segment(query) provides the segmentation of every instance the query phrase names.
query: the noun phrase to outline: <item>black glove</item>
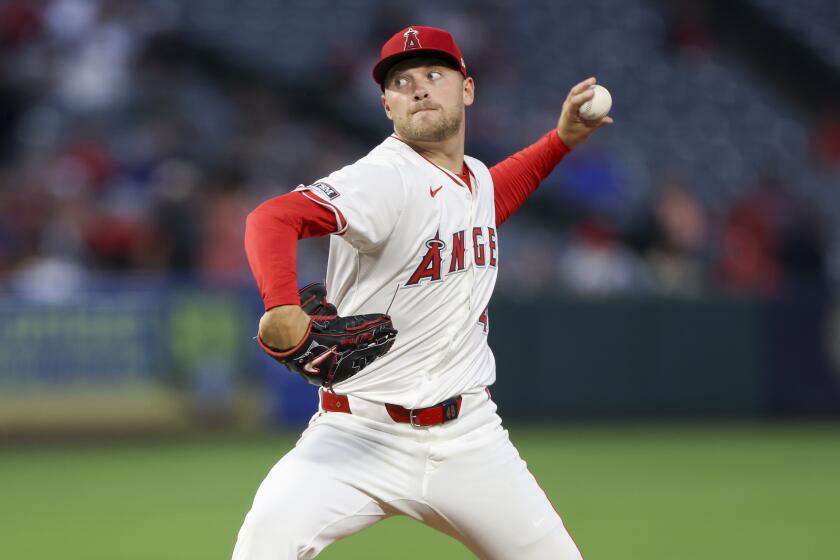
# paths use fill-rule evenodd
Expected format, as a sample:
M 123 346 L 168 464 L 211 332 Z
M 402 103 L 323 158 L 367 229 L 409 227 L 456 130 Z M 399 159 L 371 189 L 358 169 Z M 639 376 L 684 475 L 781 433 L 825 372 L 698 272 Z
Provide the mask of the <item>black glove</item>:
M 333 384 L 346 380 L 359 372 L 390 349 L 397 333 L 388 314 L 370 314 L 339 317 L 335 306 L 326 301 L 326 288 L 321 284 L 311 284 L 299 290 L 301 307 L 312 318 L 304 338 L 293 348 L 283 351 L 269 347 L 257 336 L 258 342 L 265 352 L 291 370 L 299 374 L 310 383 L 331 389 Z

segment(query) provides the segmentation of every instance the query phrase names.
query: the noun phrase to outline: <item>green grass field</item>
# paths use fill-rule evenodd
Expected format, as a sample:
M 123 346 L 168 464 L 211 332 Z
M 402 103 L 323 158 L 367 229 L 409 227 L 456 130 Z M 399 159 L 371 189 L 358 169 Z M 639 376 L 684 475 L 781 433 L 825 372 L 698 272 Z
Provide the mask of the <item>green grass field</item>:
M 637 425 L 626 427 L 515 427 L 510 431 L 521 452 L 563 516 L 587 560 L 840 559 L 840 425 L 760 426 Z M 9 560 L 229 559 L 237 530 L 262 476 L 293 442 L 292 437 L 224 438 L 212 440 L 135 444 L 0 448 L 0 559 Z M 472 557 L 462 545 L 407 519 L 391 519 L 327 549 L 320 559 L 459 559 Z

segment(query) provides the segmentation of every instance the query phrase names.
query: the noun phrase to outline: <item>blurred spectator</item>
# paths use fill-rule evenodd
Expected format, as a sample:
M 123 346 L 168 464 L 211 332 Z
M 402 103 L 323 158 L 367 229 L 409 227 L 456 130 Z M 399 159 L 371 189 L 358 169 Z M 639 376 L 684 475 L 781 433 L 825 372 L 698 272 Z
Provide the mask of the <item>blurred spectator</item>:
M 711 240 L 708 219 L 704 210 L 692 193 L 680 182 L 670 181 L 658 190 L 657 196 L 649 213 L 631 228 L 628 240 L 643 256 L 649 267 L 654 288 L 665 292 L 689 294 L 699 294 L 707 288 L 707 273 Z
M 819 159 L 825 164 L 831 166 L 835 166 L 840 165 L 840 113 L 829 113 L 819 120 L 814 136 L 814 149 Z
M 677 0 L 679 1 L 666 3 L 666 11 L 669 16 L 669 26 L 666 40 L 669 48 L 681 54 L 690 55 L 703 55 L 715 46 L 715 40 L 707 23 L 709 15 L 708 1 L 702 0 Z
M 40 256 L 22 260 L 12 278 L 12 285 L 21 296 L 31 300 L 46 303 L 57 303 L 70 301 L 83 291 L 88 272 L 76 261 L 60 257 Z
M 241 194 L 241 185 L 242 177 L 238 170 L 231 169 L 217 177 L 209 192 L 205 194 L 207 207 L 203 227 L 204 235 L 200 266 L 202 278 L 218 283 L 234 284 L 246 280 L 246 259 L 243 248 L 245 218 L 250 209 L 245 206 Z
M 549 196 L 562 197 L 567 203 L 588 213 L 593 212 L 599 214 L 612 213 L 627 201 L 626 185 L 622 180 L 620 172 L 614 158 L 593 142 L 592 146 L 583 145 L 566 159 L 556 172 L 560 185 L 551 189 L 546 188 L 538 191 L 541 196 Z
M 834 301 L 828 321 L 828 327 L 826 330 L 826 335 L 825 346 L 828 351 L 828 356 L 831 361 L 832 369 L 840 385 L 840 303 Z
M 15 146 L 14 143 L 14 132 L 18 122 L 23 104 L 22 96 L 16 91 L 12 87 L 8 87 L 4 82 L 2 71 L 0 69 L 0 165 L 12 157 Z M 0 55 L 0 67 L 3 63 L 3 59 Z
M 774 175 L 762 175 L 753 192 L 742 198 L 734 207 L 728 217 L 724 228 L 720 270 L 722 285 L 727 291 L 755 293 L 765 295 L 778 295 L 783 289 L 791 290 L 803 285 L 808 289 L 822 286 L 827 278 L 826 251 L 820 216 L 802 199 L 796 196 Z
M 0 4 L 0 50 L 13 48 L 32 39 L 39 32 L 41 21 L 41 15 L 36 4 L 33 0 L 9 0 Z
M 59 0 L 49 5 L 46 17 L 49 29 L 59 43 L 55 70 L 56 90 L 59 97 L 71 110 L 90 111 L 110 108 L 122 100 L 129 90 L 131 74 L 131 62 L 139 47 L 139 38 L 132 26 L 131 4 L 121 2 L 99 2 L 92 0 Z
M 587 220 L 579 224 L 573 231 L 567 245 L 561 252 L 558 263 L 558 271 L 560 279 L 564 286 L 577 293 L 596 295 L 604 295 L 639 290 L 645 286 L 646 280 L 642 264 L 638 257 L 620 242 L 619 238 L 606 226 L 594 220 Z
M 563 242 L 558 232 L 540 226 L 533 222 L 524 222 L 514 219 L 506 223 L 502 242 L 499 247 L 500 268 L 497 282 L 500 290 L 516 294 L 531 293 L 536 294 L 542 291 L 557 291 L 558 284 L 556 260 Z
M 203 207 L 198 192 L 199 172 L 194 164 L 186 160 L 172 158 L 161 162 L 151 173 L 151 189 L 155 196 L 156 202 L 155 214 L 158 233 L 157 245 L 159 250 L 162 269 L 185 275 L 197 268 L 202 226 L 199 221 Z
M 568 84 L 582 72 L 603 71 L 617 90 L 617 125 L 602 141 L 576 149 L 502 232 L 500 286 L 605 293 L 649 289 L 693 293 L 720 286 L 730 292 L 776 294 L 783 285 L 825 277 L 828 238 L 811 208 L 765 188 L 741 197 L 725 181 L 740 181 L 758 160 L 745 150 L 771 141 L 790 142 L 788 126 L 737 153 L 730 146 L 740 123 L 773 119 L 775 106 L 764 100 L 712 132 L 706 122 L 730 111 L 750 90 L 741 91 L 733 81 L 719 80 L 721 64 L 695 65 L 661 56 L 656 47 L 665 39 L 679 52 L 714 54 L 705 1 L 687 0 L 667 4 L 665 19 L 646 3 L 629 5 L 627 25 L 599 28 L 598 39 L 627 50 L 600 67 L 598 57 L 574 56 L 548 71 L 563 46 L 530 31 L 534 25 L 551 25 L 555 15 L 528 10 L 512 23 L 510 7 L 500 2 L 429 7 L 389 2 L 369 24 L 338 34 L 330 27 L 312 41 L 319 49 L 295 51 L 294 56 L 317 56 L 320 63 L 304 76 L 286 74 L 272 35 L 262 47 L 256 34 L 240 45 L 237 30 L 249 27 L 260 2 L 227 11 L 227 5 L 111 0 L 10 0 L 0 3 L 0 280 L 34 274 L 47 277 L 61 265 L 89 275 L 104 272 L 150 272 L 231 282 L 249 279 L 241 247 L 242 215 L 262 200 L 318 178 L 363 155 L 392 128 L 381 112 L 378 88 L 370 81 L 370 67 L 383 40 L 408 22 L 449 26 L 470 56 L 466 61 L 478 82 L 479 102 L 468 111 L 469 153 L 493 164 L 553 125 Z M 708 187 L 694 192 L 687 185 L 669 184 L 647 202 L 646 217 L 623 239 L 621 233 L 651 189 L 660 156 L 681 170 L 690 182 Z M 673 80 L 696 71 L 722 83 L 719 93 L 697 111 L 684 112 L 694 82 Z M 838 161 L 837 119 L 826 118 L 814 137 L 817 151 L 826 162 Z M 322 274 L 326 243 L 313 240 L 314 251 L 300 251 L 299 271 L 310 280 Z M 725 216 L 719 238 L 698 197 Z M 224 22 L 236 40 L 208 31 L 220 13 L 237 21 Z M 624 40 L 639 31 L 652 34 L 651 48 Z M 720 145 L 731 158 L 712 169 L 696 162 L 713 161 Z M 594 22 L 600 8 L 593 6 L 580 16 Z M 679 121 L 680 113 L 693 115 L 691 122 Z M 701 136 L 683 136 L 698 128 Z
M 780 215 L 783 193 L 782 186 L 773 177 L 766 177 L 761 179 L 756 189 L 736 203 L 726 219 L 723 232 L 719 270 L 722 287 L 727 291 L 737 293 L 752 293 L 770 296 L 778 294 L 781 277 L 780 263 L 778 259 Z
M 779 258 L 782 265 L 784 287 L 787 292 L 821 293 L 826 290 L 828 279 L 828 267 L 826 262 L 827 246 L 824 224 L 821 216 L 812 205 L 799 197 L 791 195 L 787 201 L 781 229 L 781 237 L 779 251 Z

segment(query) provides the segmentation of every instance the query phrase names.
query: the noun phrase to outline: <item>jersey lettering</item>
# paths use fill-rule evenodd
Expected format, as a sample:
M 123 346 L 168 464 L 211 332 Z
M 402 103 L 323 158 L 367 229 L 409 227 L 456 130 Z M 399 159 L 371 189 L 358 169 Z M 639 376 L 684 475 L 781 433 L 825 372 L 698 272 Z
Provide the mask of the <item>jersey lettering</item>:
M 489 319 L 488 308 L 485 308 L 483 312 L 479 315 L 478 323 L 483 326 L 483 331 L 486 335 L 489 331 Z
M 493 227 L 488 227 L 488 236 L 489 258 L 489 266 L 496 267 L 497 263 L 496 252 L 497 247 L 496 236 L 496 231 Z
M 439 230 L 433 238 L 425 241 L 423 245 L 426 249 L 420 263 L 404 286 L 417 285 L 420 281 L 427 278 L 432 282 L 441 280 L 442 251 L 446 248 L 446 243 L 441 240 Z M 487 244 L 484 243 L 484 228 L 475 226 L 472 230 L 474 263 L 477 268 L 486 266 L 489 254 L 489 265 L 495 268 L 497 263 L 497 253 L 496 230 L 490 227 L 487 228 Z M 449 273 L 461 272 L 466 268 L 465 263 L 466 259 L 465 240 L 466 230 L 461 230 L 454 233 L 452 237 L 452 249 L 450 255 Z
M 405 285 L 408 286 L 417 285 L 423 278 L 429 278 L 432 282 L 441 280 L 441 250 L 445 248 L 445 244 L 440 238 L 439 232 L 437 232 L 434 238 L 426 241 L 425 244 L 427 251 L 423 257 L 420 264 Z
M 462 271 L 466 268 L 464 264 L 465 250 L 464 236 L 465 232 L 462 230 L 453 234 L 451 260 L 449 271 L 450 273 L 455 272 Z
M 482 227 L 473 227 L 473 252 L 475 265 L 481 267 L 485 266 L 485 249 L 482 237 Z
M 331 201 L 341 195 L 333 187 L 323 182 L 317 182 L 309 186 L 310 189 L 316 189 L 320 191 L 326 195 Z

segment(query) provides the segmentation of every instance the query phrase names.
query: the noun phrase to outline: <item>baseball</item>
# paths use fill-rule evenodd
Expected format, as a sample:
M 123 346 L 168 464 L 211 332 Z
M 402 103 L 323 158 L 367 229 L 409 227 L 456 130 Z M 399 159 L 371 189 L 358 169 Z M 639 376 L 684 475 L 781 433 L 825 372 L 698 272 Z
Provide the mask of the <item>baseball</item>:
M 594 94 L 592 98 L 584 103 L 580 108 L 579 113 L 584 120 L 597 120 L 607 115 L 611 108 L 612 102 L 612 98 L 610 93 L 605 87 L 596 84 L 592 87 Z

